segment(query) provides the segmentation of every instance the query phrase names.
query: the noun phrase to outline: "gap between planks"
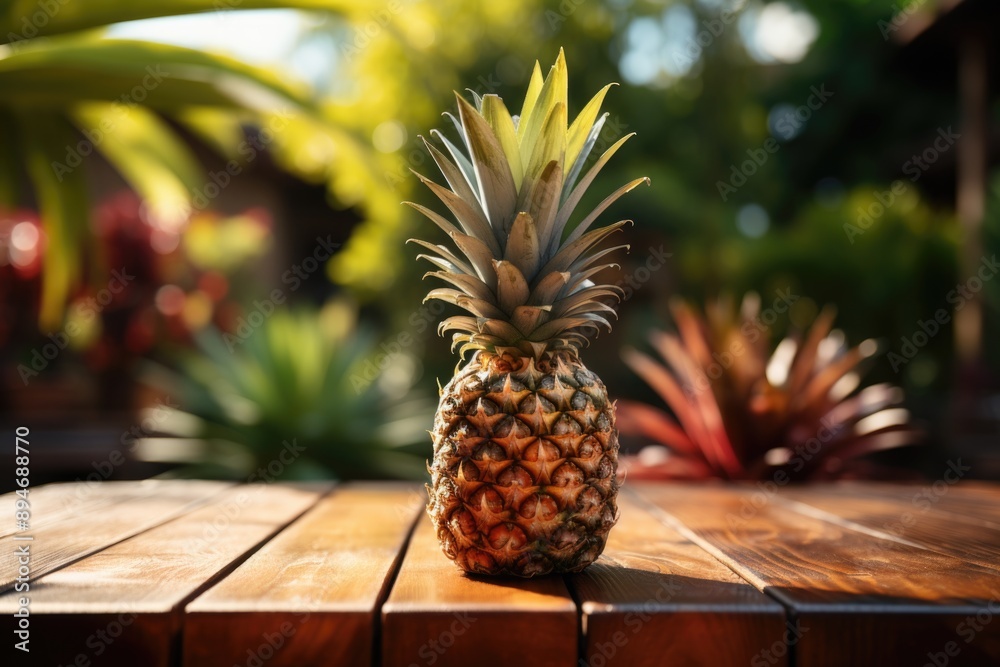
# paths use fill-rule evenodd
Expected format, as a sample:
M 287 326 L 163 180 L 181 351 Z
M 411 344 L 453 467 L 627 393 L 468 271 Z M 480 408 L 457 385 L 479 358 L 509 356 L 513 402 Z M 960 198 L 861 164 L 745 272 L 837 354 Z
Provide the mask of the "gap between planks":
M 240 663 L 267 637 L 280 638 L 281 650 L 268 657 L 268 667 L 330 665 L 368 665 L 379 659 L 375 642 L 379 636 L 378 615 L 408 548 L 409 539 L 426 499 L 415 485 L 392 483 L 351 483 L 342 485 L 250 557 L 225 578 L 186 605 L 184 612 L 183 664 L 193 667 Z
M 233 484 L 217 482 L 186 482 L 160 481 L 157 485 L 136 482 L 135 487 L 144 487 L 134 496 L 117 485 L 133 484 L 122 482 L 116 483 L 116 494 L 110 504 L 96 503 L 102 514 L 98 517 L 86 517 L 96 521 L 85 530 L 81 523 L 81 517 L 69 514 L 47 522 L 42 516 L 38 523 L 22 534 L 10 534 L 0 538 L 0 593 L 12 589 L 16 579 L 17 565 L 16 545 L 40 545 L 32 550 L 31 572 L 32 580 L 41 577 L 196 510 L 227 490 Z M 30 541 L 17 539 L 26 536 L 32 537 Z
M 982 613 L 988 594 L 999 600 L 997 571 L 920 546 L 914 546 L 873 529 L 861 531 L 839 520 L 831 521 L 828 516 L 802 512 L 771 497 L 745 513 L 747 500 L 758 490 L 750 486 L 646 485 L 639 485 L 639 493 L 660 511 L 662 518 L 697 542 L 729 567 L 790 609 L 790 618 L 813 630 L 785 648 L 804 667 L 843 665 L 922 664 L 927 655 L 954 641 L 967 616 Z M 1000 627 L 991 626 L 974 637 L 978 641 L 961 645 L 962 656 L 948 664 L 976 665 L 1000 662 Z M 808 499 L 808 488 L 800 492 Z
M 80 658 L 101 656 L 102 665 L 144 665 L 148 667 L 168 667 L 178 655 L 183 604 L 217 581 L 304 512 L 329 490 L 330 484 L 229 486 L 190 512 L 174 518 L 67 565 L 32 582 L 31 600 L 32 624 L 41 636 L 60 636 L 61 642 L 43 643 L 34 650 L 35 656 L 53 663 L 79 664 Z M 118 628 L 114 641 L 95 643 L 96 630 Z M 0 596 L 0 609 L 7 612 L 15 603 L 16 592 Z

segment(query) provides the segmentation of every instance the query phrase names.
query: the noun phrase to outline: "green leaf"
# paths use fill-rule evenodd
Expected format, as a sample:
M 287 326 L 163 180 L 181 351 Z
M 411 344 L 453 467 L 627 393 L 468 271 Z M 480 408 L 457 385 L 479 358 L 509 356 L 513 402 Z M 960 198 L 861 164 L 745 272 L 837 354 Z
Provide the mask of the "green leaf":
M 585 176 L 575 187 L 557 214 L 551 242 L 550 250 L 562 241 L 562 236 L 569 219 L 585 193 L 601 170 L 618 150 L 635 133 L 630 133 L 620 139 L 603 153 L 594 165 L 590 168 Z
M 500 255 L 500 243 L 489 224 L 482 209 L 456 166 L 429 143 L 424 142 L 445 175 L 446 180 L 452 188 L 450 191 L 419 174 L 416 175 L 450 210 L 459 224 L 466 233 L 481 239 L 489 246 L 494 255 Z
M 69 146 L 76 143 L 78 138 L 70 123 L 63 116 L 50 112 L 37 111 L 19 115 L 18 122 L 24 133 L 24 141 L 28 170 L 34 187 L 47 240 L 43 264 L 40 327 L 53 331 L 61 326 L 64 308 L 73 286 L 79 282 L 82 271 L 80 250 L 87 243 L 88 227 L 88 203 L 83 169 L 60 166 Z
M 244 122 L 252 121 L 252 115 L 210 107 L 196 107 L 182 110 L 174 114 L 175 119 L 192 132 L 221 156 L 230 160 L 240 158 L 239 145 L 246 137 L 243 127 Z
M 476 316 L 494 319 L 504 319 L 508 316 L 499 310 L 493 302 L 470 297 L 460 290 L 445 288 L 436 288 L 429 291 L 424 301 L 435 299 L 450 303 L 466 310 Z
M 559 205 L 563 174 L 561 165 L 558 161 L 554 160 L 547 164 L 533 185 L 527 204 L 529 214 L 535 222 L 537 233 L 537 246 L 536 250 L 540 259 L 548 259 L 547 253 L 552 244 L 552 237 L 557 231 L 555 225 Z
M 493 255 L 485 243 L 474 237 L 459 233 L 450 233 L 450 237 L 460 251 L 465 255 L 476 270 L 478 276 L 491 289 L 495 288 L 495 275 L 492 269 Z
M 550 306 L 563 292 L 570 280 L 571 274 L 567 272 L 554 272 L 546 275 L 533 289 L 527 303 L 531 305 L 540 306 Z
M 530 159 L 525 170 L 525 179 L 532 179 L 539 175 L 550 162 L 555 161 L 563 165 L 565 156 L 566 144 L 566 126 L 567 118 L 566 103 L 559 102 L 555 104 L 546 117 L 542 130 L 537 136 Z
M 515 189 L 520 189 L 523 176 L 523 169 L 520 157 L 520 149 L 515 127 L 510 114 L 500 97 L 496 95 L 485 95 L 483 99 L 483 116 L 498 138 L 511 170 L 514 181 Z
M 517 131 L 518 138 L 522 141 L 527 129 L 528 123 L 536 105 L 538 97 L 544 84 L 544 80 L 541 70 L 540 63 L 536 60 L 534 65 L 518 122 Z
M 128 107 L 111 103 L 98 102 L 78 104 L 71 114 L 86 136 L 101 136 L 94 145 L 145 200 L 152 219 L 162 221 L 165 226 L 180 225 L 189 215 L 191 195 L 202 187 L 204 180 L 203 172 L 196 159 L 165 123 L 153 113 L 140 107 Z
M 436 271 L 434 272 L 429 272 L 423 277 L 435 277 L 456 286 L 469 296 L 486 301 L 496 301 L 496 295 L 480 280 L 474 276 L 458 273 L 442 271 Z
M 409 239 L 407 243 L 414 243 L 423 247 L 436 254 L 434 256 L 422 255 L 418 255 L 417 259 L 425 258 L 439 266 L 445 270 L 450 270 L 457 269 L 469 275 L 478 275 L 475 269 L 444 246 L 432 244 L 421 239 Z M 443 266 L 434 260 L 437 259 L 444 260 L 448 264 Z
M 465 200 L 451 191 L 415 172 L 414 172 L 422 183 L 442 201 L 451 212 L 461 227 L 469 235 L 480 239 L 490 248 L 490 252 L 495 256 L 500 255 L 499 243 L 490 229 L 489 225 L 481 216 L 480 212 L 475 209 Z
M 613 203 L 622 196 L 630 191 L 639 185 L 644 183 L 648 185 L 650 181 L 648 177 L 640 177 L 620 187 L 614 192 L 608 196 L 579 223 L 566 239 L 565 243 L 571 243 L 581 237 L 599 216 L 602 213 Z
M 519 131 L 522 164 L 530 165 L 535 150 L 535 146 L 544 124 L 548 122 L 552 110 L 560 103 L 566 106 L 568 102 L 568 77 L 564 54 L 561 48 L 557 59 L 546 78 L 533 109 L 529 115 L 521 120 L 521 124 L 525 125 L 523 134 Z M 562 131 L 565 138 L 566 128 L 564 123 Z
M 13 115 L 7 110 L 0 107 L 0 211 L 14 209 L 19 203 L 18 198 L 20 181 L 19 176 L 21 169 L 21 157 L 19 143 L 17 139 L 19 128 Z
M 609 235 L 625 225 L 628 221 L 620 221 L 610 225 L 590 231 L 582 237 L 561 247 L 559 251 L 541 270 L 542 275 L 555 271 L 566 271 L 582 256 L 586 254 L 591 248 L 602 241 Z
M 508 261 L 494 261 L 493 265 L 497 278 L 497 296 L 500 307 L 507 315 L 512 315 L 517 307 L 527 304 L 529 293 L 529 287 L 524 277 L 516 265 Z
M 286 108 L 315 110 L 307 87 L 293 85 L 274 72 L 245 64 L 228 57 L 176 46 L 128 40 L 101 39 L 93 34 L 56 38 L 39 43 L 0 60 L 0 88 L 5 91 L 2 103 L 11 106 L 64 109 L 69 104 L 84 101 L 118 102 L 127 105 L 140 104 L 163 111 L 176 112 L 195 106 L 242 108 L 260 111 Z
M 480 190 L 480 199 L 483 203 L 490 223 L 494 230 L 508 231 L 513 220 L 517 199 L 517 194 L 512 175 L 497 137 L 481 115 L 461 96 L 456 95 L 458 102 L 461 120 L 467 134 L 467 140 Z
M 52 35 L 97 27 L 120 22 L 175 15 L 214 12 L 218 14 L 233 10 L 285 8 L 334 12 L 361 18 L 370 10 L 367 5 L 351 0 L 143 0 L 139 2 L 116 0 L 87 0 L 83 2 L 65 1 L 53 2 L 53 11 L 48 11 L 36 0 L 11 0 L 0 12 L 0 44 L 11 41 L 10 34 L 20 37 Z M 46 21 L 26 21 L 25 17 L 30 17 L 41 10 L 46 14 Z
M 605 113 L 593 125 L 582 149 L 573 162 L 565 177 L 563 186 L 562 201 L 565 202 L 571 194 L 573 187 L 597 140 L 609 115 Z
M 531 215 L 522 212 L 517 215 L 511 229 L 504 255 L 504 259 L 514 264 L 526 279 L 533 280 L 541 261 L 541 255 L 539 249 L 539 237 L 535 222 Z
M 612 83 L 603 87 L 588 103 L 569 127 L 566 152 L 566 163 L 573 166 L 581 153 L 596 122 L 599 114 L 601 105 L 609 89 L 616 84 Z
M 527 337 L 531 335 L 539 326 L 548 320 L 549 316 L 548 307 L 523 305 L 515 308 L 511 318 L 511 324 Z
M 456 164 L 461 170 L 467 184 L 473 190 L 478 202 L 479 192 L 479 187 L 478 182 L 473 165 L 469 158 L 452 142 L 440 131 L 435 129 L 431 131 L 431 135 L 436 137 L 441 141 L 452 156 Z M 463 145 L 467 144 L 466 134 L 460 122 L 451 114 L 447 112 L 444 115 L 449 118 L 456 127 L 459 136 Z M 481 206 L 483 202 L 479 202 Z

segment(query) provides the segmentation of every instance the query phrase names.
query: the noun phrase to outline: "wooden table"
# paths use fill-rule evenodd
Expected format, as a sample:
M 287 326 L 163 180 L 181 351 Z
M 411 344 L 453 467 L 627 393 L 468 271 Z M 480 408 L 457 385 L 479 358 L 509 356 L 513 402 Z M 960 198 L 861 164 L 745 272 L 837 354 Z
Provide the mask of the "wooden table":
M 600 561 L 580 575 L 524 580 L 469 578 L 443 557 L 422 508 L 425 494 L 417 485 L 374 483 L 334 485 L 258 485 L 150 480 L 143 482 L 50 485 L 30 491 L 31 529 L 14 534 L 13 494 L 3 497 L 10 519 L 0 531 L 0 606 L 6 647 L 19 665 L 243 667 L 521 665 L 580 667 L 678 665 L 726 666 L 1000 665 L 1000 487 L 971 482 L 920 485 L 852 484 L 799 487 L 628 483 L 621 502 L 621 518 Z M 11 649 L 20 597 L 29 596 L 30 656 Z M 30 592 L 17 592 L 18 548 L 29 544 Z

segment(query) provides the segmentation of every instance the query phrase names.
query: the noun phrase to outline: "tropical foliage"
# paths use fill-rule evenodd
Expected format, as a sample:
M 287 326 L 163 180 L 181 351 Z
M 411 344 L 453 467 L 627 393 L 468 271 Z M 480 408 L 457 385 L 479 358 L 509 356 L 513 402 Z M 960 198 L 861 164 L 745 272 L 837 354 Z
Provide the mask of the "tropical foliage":
M 761 311 L 759 296 L 750 293 L 737 313 L 725 300 L 709 304 L 703 317 L 679 300 L 672 305 L 677 333 L 653 332 L 649 341 L 667 366 L 641 352 L 628 348 L 622 358 L 661 398 L 671 411 L 632 401 L 621 401 L 619 421 L 621 432 L 657 442 L 629 461 L 629 473 L 638 478 L 774 479 L 781 474 L 785 480 L 874 475 L 879 469 L 863 456 L 915 442 L 920 434 L 909 422 L 909 413 L 901 407 L 903 391 L 884 383 L 860 388 L 863 367 L 877 352 L 877 344 L 870 339 L 851 349 L 845 344 L 843 333 L 832 329 L 834 310 L 827 307 L 807 332 L 792 334 L 771 348 L 772 328 L 779 315 L 774 308 Z M 780 302 L 775 308 L 787 310 Z
M 369 368 L 380 361 L 372 331 L 358 325 L 356 308 L 346 301 L 333 301 L 321 309 L 278 310 L 265 319 L 251 318 L 231 334 L 208 328 L 197 335 L 197 346 L 175 371 L 163 366 L 150 366 L 146 378 L 180 405 L 159 425 L 162 432 L 177 437 L 195 439 L 191 449 L 174 440 L 162 460 L 186 463 L 185 474 L 245 479 L 253 472 L 273 464 L 284 478 L 420 478 L 425 474 L 426 431 L 433 405 L 413 387 L 416 365 L 404 354 L 393 355 L 391 369 L 374 375 Z

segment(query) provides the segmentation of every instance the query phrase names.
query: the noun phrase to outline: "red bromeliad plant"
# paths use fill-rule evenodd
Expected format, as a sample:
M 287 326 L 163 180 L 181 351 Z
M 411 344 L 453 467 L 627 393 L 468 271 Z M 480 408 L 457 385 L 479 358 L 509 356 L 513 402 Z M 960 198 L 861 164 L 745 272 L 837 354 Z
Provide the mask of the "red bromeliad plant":
M 826 307 L 807 332 L 786 337 L 772 350 L 768 327 L 761 322 L 759 297 L 748 293 L 738 314 L 728 300 L 709 304 L 703 317 L 679 301 L 671 305 L 678 333 L 653 332 L 650 342 L 667 365 L 631 348 L 623 352 L 624 361 L 656 391 L 670 409 L 670 414 L 648 404 L 620 400 L 618 425 L 622 433 L 657 442 L 624 461 L 631 479 L 770 479 L 782 469 L 791 480 L 845 477 L 866 477 L 885 472 L 861 458 L 870 453 L 914 443 L 920 435 L 909 423 L 909 413 L 901 407 L 903 390 L 887 384 L 876 384 L 857 391 L 861 381 L 861 365 L 877 351 L 876 343 L 870 339 L 849 350 L 840 331 L 832 330 L 834 310 Z

